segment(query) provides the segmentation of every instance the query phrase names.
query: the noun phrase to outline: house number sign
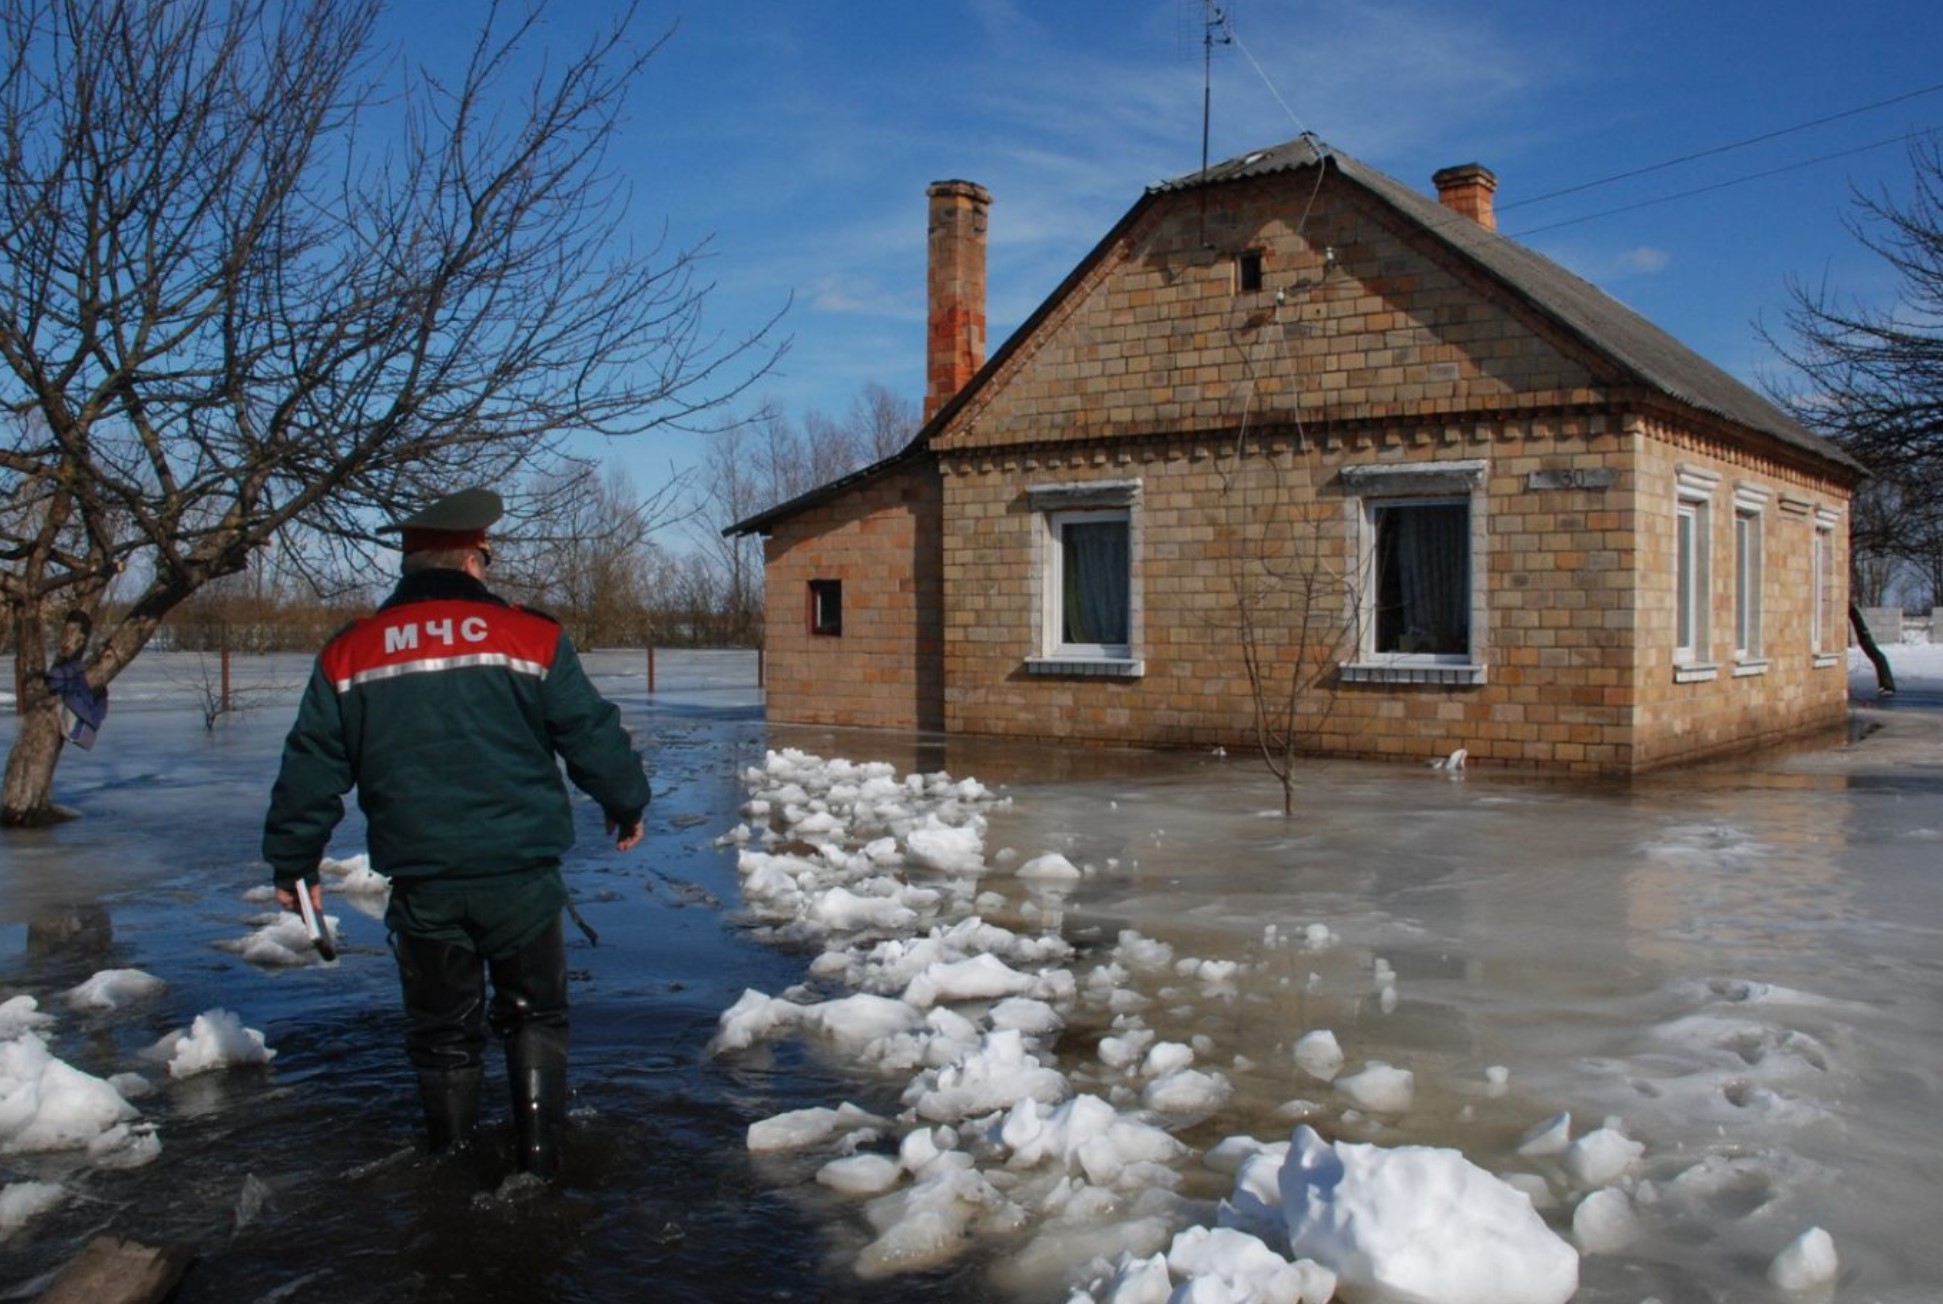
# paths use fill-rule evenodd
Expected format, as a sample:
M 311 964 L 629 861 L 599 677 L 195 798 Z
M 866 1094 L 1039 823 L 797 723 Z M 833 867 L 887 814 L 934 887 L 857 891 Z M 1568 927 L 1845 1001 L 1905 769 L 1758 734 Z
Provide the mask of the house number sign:
M 1573 490 L 1602 491 L 1612 487 L 1617 475 L 1611 468 L 1563 468 L 1561 469 L 1532 471 L 1528 474 L 1527 491 Z

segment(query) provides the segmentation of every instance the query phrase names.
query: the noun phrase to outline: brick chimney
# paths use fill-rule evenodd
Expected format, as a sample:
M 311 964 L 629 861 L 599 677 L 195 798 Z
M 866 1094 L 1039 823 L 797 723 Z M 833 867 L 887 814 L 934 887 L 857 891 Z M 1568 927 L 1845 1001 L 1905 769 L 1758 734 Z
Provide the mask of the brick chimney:
M 1441 204 L 1472 219 L 1488 230 L 1496 231 L 1493 197 L 1498 181 L 1490 170 L 1476 162 L 1440 169 L 1432 178 Z
M 929 185 L 928 262 L 927 385 L 923 414 L 927 421 L 969 381 L 986 360 L 986 238 L 991 194 L 982 187 L 964 180 L 946 180 Z

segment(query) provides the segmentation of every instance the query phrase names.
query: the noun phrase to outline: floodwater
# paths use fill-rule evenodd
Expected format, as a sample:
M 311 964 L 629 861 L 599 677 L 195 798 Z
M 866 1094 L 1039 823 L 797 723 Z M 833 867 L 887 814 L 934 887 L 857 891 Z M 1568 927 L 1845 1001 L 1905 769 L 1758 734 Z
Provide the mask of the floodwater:
M 239 712 L 202 727 L 215 668 L 191 656 L 147 656 L 118 684 L 97 750 L 65 758 L 56 789 L 82 819 L 0 839 L 0 998 L 26 991 L 57 1015 L 53 1053 L 99 1076 L 143 1067 L 139 1051 L 214 1006 L 234 1010 L 278 1052 L 273 1065 L 167 1082 L 137 1104 L 162 1138 L 160 1159 L 137 1170 L 93 1170 L 75 1156 L 0 1156 L 0 1181 L 58 1180 L 78 1196 L 0 1243 L 0 1299 L 27 1299 L 92 1235 L 194 1244 L 200 1255 L 177 1298 L 187 1301 L 1065 1300 L 1052 1279 L 1007 1270 L 1012 1245 L 985 1246 L 916 1279 L 862 1282 L 847 1267 L 860 1239 L 854 1207 L 815 1186 L 805 1166 L 753 1161 L 742 1142 L 747 1124 L 786 1110 L 849 1101 L 892 1114 L 903 1083 L 855 1075 L 795 1044 L 713 1061 L 702 1052 L 720 1014 L 748 986 L 775 995 L 804 980 L 810 955 L 764 945 L 737 918 L 734 855 L 714 842 L 740 819 L 741 771 L 774 745 L 980 779 L 1009 799 L 989 813 L 987 853 L 1060 851 L 1088 874 L 1066 899 L 1062 927 L 1087 961 L 1131 928 L 1188 956 L 1244 962 L 1232 988 L 1187 991 L 1156 980 L 1146 1018 L 1164 1040 L 1195 1038 L 1235 1085 L 1234 1103 L 1186 1137 L 1200 1147 L 1235 1133 L 1284 1139 L 1304 1100 L 1349 1138 L 1457 1146 L 1485 1168 L 1506 1168 L 1525 1129 L 1564 1109 L 1582 1134 L 1612 1116 L 1643 1144 L 1636 1242 L 1584 1260 L 1581 1301 L 1765 1299 L 1767 1258 L 1809 1225 L 1831 1231 L 1843 1263 L 1836 1299 L 1916 1301 L 1943 1297 L 1943 1239 L 1933 1235 L 1943 1174 L 1943 713 L 1922 702 L 1866 713 L 1872 737 L 1613 785 L 1319 762 L 1303 774 L 1298 817 L 1279 817 L 1279 792 L 1248 756 L 1067 749 L 765 726 L 751 653 L 660 653 L 652 698 L 644 653 L 591 653 L 588 666 L 643 743 L 657 792 L 645 846 L 624 857 L 603 844 L 591 809 L 567 881 L 600 943 L 572 949 L 574 1130 L 565 1183 L 540 1199 L 494 1199 L 506 1137 L 497 1126 L 470 1169 L 425 1162 L 411 1151 L 419 1120 L 381 924 L 334 898 L 346 952 L 338 966 L 259 971 L 219 946 L 250 932 L 262 807 L 306 665 L 300 657 L 236 662 Z M 1418 1087 L 1409 1113 L 1384 1123 L 1345 1113 L 1289 1059 L 1295 1036 L 1331 1027 L 1350 1059 L 1408 1066 Z M 137 967 L 170 983 L 160 998 L 103 1016 L 69 1014 L 54 995 L 106 967 Z M 1075 1020 L 1059 1049 L 1078 1086 L 1099 1027 Z M 332 851 L 362 850 L 354 812 Z

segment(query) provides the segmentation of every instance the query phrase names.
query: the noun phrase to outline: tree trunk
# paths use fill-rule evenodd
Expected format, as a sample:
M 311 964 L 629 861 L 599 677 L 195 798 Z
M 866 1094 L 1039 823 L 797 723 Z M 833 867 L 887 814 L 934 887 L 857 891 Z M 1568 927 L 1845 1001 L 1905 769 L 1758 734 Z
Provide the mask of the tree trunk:
M 1893 671 L 1887 658 L 1876 643 L 1859 606 L 1851 602 L 1849 609 L 1850 623 L 1861 649 L 1874 666 L 1880 695 L 1885 696 L 1895 695 L 1896 689 Z
M 4 786 L 0 791 L 0 827 L 44 826 L 64 818 L 53 803 L 53 778 L 64 746 L 58 704 L 51 695 L 44 693 L 32 694 L 19 721 L 19 729 L 6 763 Z

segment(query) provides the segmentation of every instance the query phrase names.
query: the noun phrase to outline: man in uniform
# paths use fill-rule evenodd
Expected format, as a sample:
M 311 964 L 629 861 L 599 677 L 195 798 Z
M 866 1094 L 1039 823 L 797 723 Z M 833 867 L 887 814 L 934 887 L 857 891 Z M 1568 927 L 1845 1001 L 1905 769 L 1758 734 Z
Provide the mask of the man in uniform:
M 402 531 L 402 581 L 375 614 L 340 632 L 321 650 L 285 747 L 265 826 L 264 848 L 283 907 L 295 910 L 300 889 L 321 909 L 318 863 L 344 810 L 342 795 L 356 786 L 373 867 L 392 881 L 386 922 L 400 970 L 411 1060 L 417 1070 L 429 1144 L 434 1152 L 466 1145 L 477 1122 L 487 1025 L 505 1042 L 520 1170 L 548 1179 L 557 1171 L 565 1128 L 568 1016 L 562 910 L 569 900 L 558 865 L 574 839 L 569 799 L 560 771 L 598 803 L 621 852 L 638 845 L 650 789 L 615 707 L 594 690 L 566 633 L 547 616 L 506 603 L 483 584 L 492 553 L 485 532 L 502 514 L 501 499 L 489 489 L 471 489 L 445 497 L 393 527 Z

